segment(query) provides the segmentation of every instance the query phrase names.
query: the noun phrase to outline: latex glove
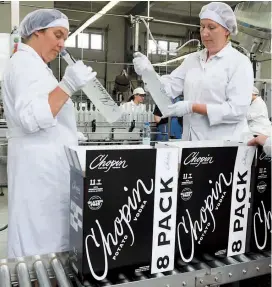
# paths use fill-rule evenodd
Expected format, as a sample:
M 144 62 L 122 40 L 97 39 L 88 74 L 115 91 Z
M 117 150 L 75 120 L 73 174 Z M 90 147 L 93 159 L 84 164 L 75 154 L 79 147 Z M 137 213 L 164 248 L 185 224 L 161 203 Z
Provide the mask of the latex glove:
M 65 73 L 60 83 L 59 84 L 60 88 L 62 89 L 70 96 L 77 91 L 84 87 L 91 79 L 95 78 L 97 73 L 93 71 L 91 67 L 87 67 L 82 60 L 78 61 L 72 65 L 67 66 Z
M 188 101 L 181 101 L 174 104 L 168 106 L 168 110 L 167 114 L 164 115 L 164 119 L 166 117 L 172 116 L 181 117 L 185 115 L 189 114 L 193 112 L 192 109 L 192 103 Z
M 146 70 L 153 71 L 154 69 L 151 63 L 146 56 L 139 52 L 135 52 L 137 53 L 134 53 L 134 57 L 133 61 L 134 67 L 136 73 L 141 76 L 143 71 Z
M 83 133 L 78 131 L 77 133 L 78 141 L 85 142 L 89 139 L 83 135 L 85 134 L 83 134 Z

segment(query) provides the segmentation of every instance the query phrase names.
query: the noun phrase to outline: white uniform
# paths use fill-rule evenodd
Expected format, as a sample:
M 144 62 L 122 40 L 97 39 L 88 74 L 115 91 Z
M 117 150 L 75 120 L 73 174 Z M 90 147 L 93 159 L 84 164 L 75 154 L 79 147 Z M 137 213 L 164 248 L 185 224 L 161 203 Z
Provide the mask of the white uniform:
M 237 140 L 241 140 L 242 133 L 249 134 L 246 116 L 251 100 L 253 85 L 253 71 L 252 66 L 248 58 L 233 48 L 230 43 L 206 62 L 207 53 L 206 49 L 192 54 L 176 69 L 170 75 L 166 75 L 161 77 L 166 89 L 175 98 L 184 92 L 184 100 L 207 105 L 207 115 L 202 115 L 195 113 L 183 117 L 183 140 L 218 140 L 222 139 Z
M 267 138 L 265 143 L 263 147 L 264 151 L 266 154 L 266 155 L 271 157 L 271 136 Z
M 142 112 L 143 108 L 143 105 L 141 104 L 136 105 L 132 99 L 131 101 L 123 104 L 121 106 L 124 110 L 130 112 L 130 111 L 135 112 Z
M 254 135 L 259 135 L 264 134 L 262 135 L 270 136 L 271 134 L 271 123 L 269 120 L 267 107 L 265 103 L 261 97 L 257 97 L 251 104 L 248 111 L 247 116 L 247 118 L 250 130 Z
M 73 105 L 70 99 L 64 105 L 57 116 L 53 118 L 48 101 L 48 94 L 57 87 L 58 83 L 51 70 L 31 47 L 20 43 L 18 50 L 9 61 L 8 66 L 3 76 L 3 100 L 8 129 L 8 238 L 8 258 L 69 250 L 69 203 L 70 181 L 68 161 L 64 150 L 64 145 L 77 145 L 77 131 Z

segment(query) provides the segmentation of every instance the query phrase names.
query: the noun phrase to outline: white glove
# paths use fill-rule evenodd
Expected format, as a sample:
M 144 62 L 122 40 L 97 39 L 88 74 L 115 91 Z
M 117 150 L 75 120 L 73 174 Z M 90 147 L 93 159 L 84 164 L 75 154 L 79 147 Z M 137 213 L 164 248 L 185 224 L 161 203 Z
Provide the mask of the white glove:
M 143 71 L 146 70 L 153 71 L 154 69 L 151 63 L 146 56 L 139 52 L 135 52 L 137 53 L 134 53 L 134 57 L 133 61 L 134 67 L 136 73 L 141 76 Z
M 92 68 L 86 66 L 82 60 L 78 61 L 72 65 L 67 66 L 65 73 L 59 85 L 61 89 L 70 96 L 77 91 L 84 87 L 91 79 L 95 78 L 97 73 L 96 72 L 92 72 Z
M 78 131 L 77 133 L 78 141 L 85 142 L 89 139 L 83 135 L 85 134 L 83 134 L 83 133 Z
M 189 114 L 193 112 L 192 109 L 192 103 L 188 101 L 181 101 L 174 104 L 168 106 L 168 110 L 167 114 L 164 115 L 164 118 L 170 116 L 182 117 L 183 116 Z

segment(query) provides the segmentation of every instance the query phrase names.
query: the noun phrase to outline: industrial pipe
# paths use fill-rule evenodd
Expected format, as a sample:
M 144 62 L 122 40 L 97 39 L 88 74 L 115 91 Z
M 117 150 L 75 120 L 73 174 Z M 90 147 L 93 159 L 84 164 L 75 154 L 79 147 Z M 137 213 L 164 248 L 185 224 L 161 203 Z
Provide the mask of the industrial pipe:
M 39 256 L 36 257 L 37 261 L 35 261 L 33 265 L 36 273 L 39 284 L 39 287 L 50 287 L 52 286 L 50 281 L 46 270 L 44 265 Z
M 51 265 L 53 269 L 56 276 L 56 278 L 58 282 L 59 287 L 72 287 L 72 285 L 70 279 L 66 275 L 62 265 L 59 260 L 56 256 L 55 254 L 50 254 L 49 258 L 50 257 L 52 258 L 51 263 Z
M 11 284 L 11 280 L 10 276 L 9 267 L 5 264 L 4 264 L 0 266 L 0 286 L 3 287 L 9 287 L 13 286 Z
M 19 262 L 16 267 L 17 271 L 18 280 L 19 284 L 20 287 L 32 287 L 30 278 L 27 266 L 25 262 L 23 261 L 21 262 Z

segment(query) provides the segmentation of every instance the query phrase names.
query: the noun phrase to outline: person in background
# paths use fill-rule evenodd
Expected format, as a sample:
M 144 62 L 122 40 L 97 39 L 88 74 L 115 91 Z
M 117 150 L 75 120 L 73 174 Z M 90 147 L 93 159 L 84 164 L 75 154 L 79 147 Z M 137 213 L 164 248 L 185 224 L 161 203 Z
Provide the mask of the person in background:
M 142 107 L 141 108 L 141 104 L 144 102 L 144 98 L 146 94 L 143 88 L 139 87 L 135 88 L 137 89 L 134 89 L 132 97 L 130 98 L 128 102 L 122 105 L 123 108 L 128 111 L 140 111 Z
M 259 136 L 255 137 L 251 140 L 248 143 L 249 146 L 255 146 L 259 145 L 263 146 L 263 149 L 267 156 L 271 157 L 271 136 L 261 135 L 257 135 Z
M 24 43 L 20 43 L 17 51 L 10 59 L 4 72 L 2 86 L 4 107 L 8 130 L 8 257 L 10 258 L 65 251 L 69 251 L 69 212 L 70 190 L 70 170 L 64 146 L 78 146 L 77 129 L 73 103 L 70 98 L 73 93 L 79 90 L 97 75 L 91 67 L 87 67 L 81 60 L 67 67 L 61 82 L 57 81 L 48 65 L 52 61 L 56 58 L 63 48 L 69 33 L 69 24 L 67 16 L 55 9 L 39 9 L 28 14 L 21 23 L 19 30 Z
M 248 111 L 247 116 L 247 117 L 249 128 L 253 135 L 263 135 L 270 136 L 271 134 L 271 123 L 268 116 L 268 112 L 267 107 L 265 103 L 261 97 L 259 95 L 259 90 L 255 87 L 253 87 L 251 104 Z
M 4 108 L 2 102 L 0 105 L 0 119 L 4 119 Z
M 127 100 L 127 96 L 129 92 L 130 87 L 130 83 L 129 78 L 125 69 L 123 69 L 120 75 L 117 75 L 115 79 L 115 83 L 113 91 L 113 97 L 116 101 L 120 103 L 124 101 L 126 102 Z
M 157 105 L 156 104 L 154 111 L 153 110 L 154 120 L 157 125 L 157 132 L 159 132 L 160 133 L 156 135 L 156 140 L 159 141 L 168 141 L 169 119 L 170 118 L 164 118 L 162 114 Z M 175 117 L 171 117 L 170 134 L 170 138 L 175 139 L 181 139 L 182 135 L 182 118 Z M 180 100 L 181 99 L 177 98 L 176 99 Z
M 244 55 L 232 47 L 229 39 L 231 35 L 236 35 L 238 31 L 236 17 L 231 7 L 225 3 L 221 2 L 212 2 L 202 7 L 199 15 L 200 19 L 200 31 L 201 39 L 205 49 L 188 55 L 181 65 L 173 71 L 170 75 L 158 76 L 169 96 L 175 98 L 183 93 L 185 100 L 169 106 L 169 113 L 164 116 L 174 116 L 183 117 L 183 140 L 232 140 L 237 141 L 246 140 L 249 135 L 249 130 L 246 116 L 251 100 L 252 89 L 254 84 L 253 68 L 249 59 Z M 154 72 L 154 68 L 146 56 L 137 52 L 133 61 L 135 70 L 140 75 L 145 71 Z

